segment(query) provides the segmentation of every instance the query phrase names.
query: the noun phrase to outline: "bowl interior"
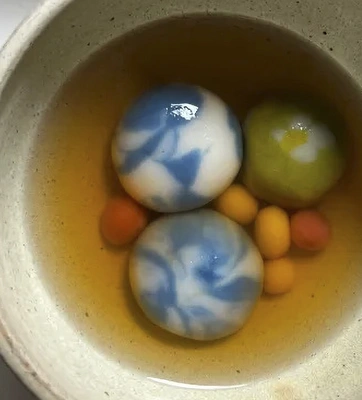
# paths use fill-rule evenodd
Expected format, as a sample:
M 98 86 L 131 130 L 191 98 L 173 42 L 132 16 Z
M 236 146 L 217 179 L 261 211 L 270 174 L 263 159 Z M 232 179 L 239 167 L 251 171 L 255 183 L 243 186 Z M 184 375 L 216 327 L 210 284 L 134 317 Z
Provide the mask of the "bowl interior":
M 292 385 L 291 392 L 275 383 L 282 374 L 297 374 L 300 383 L 313 369 L 311 363 L 345 338 L 346 330 L 356 323 L 362 300 L 357 286 L 362 276 L 359 251 L 362 235 L 359 182 L 362 175 L 360 125 L 361 92 L 357 84 L 340 65 L 327 54 L 309 41 L 274 25 L 245 17 L 199 14 L 147 24 L 114 40 L 104 40 L 101 46 L 85 36 L 74 38 L 82 52 L 81 60 L 61 45 L 65 58 L 53 83 L 48 76 L 44 88 L 40 91 L 39 54 L 43 54 L 48 33 L 38 39 L 43 42 L 29 52 L 5 89 L 4 102 L 0 104 L 0 114 L 7 133 L 2 135 L 3 167 L 8 167 L 9 173 L 1 176 L 1 188 L 8 188 L 0 198 L 5 211 L 2 237 L 8 250 L 2 257 L 3 288 L 5 293 L 1 301 L 2 314 L 14 347 L 24 350 L 25 361 L 54 384 L 57 392 L 65 398 L 84 398 L 84 379 L 91 380 L 88 399 L 115 398 L 126 394 L 136 399 L 155 394 L 168 398 L 184 395 L 166 387 L 175 385 L 185 389 L 239 387 L 239 393 L 227 392 L 231 399 L 241 394 L 255 399 L 280 398 L 278 392 L 298 396 L 303 385 Z M 179 81 L 198 84 L 212 90 L 229 103 L 242 122 L 248 109 L 266 95 L 277 93 L 301 93 L 307 97 L 325 102 L 344 121 L 348 168 L 339 185 L 322 200 L 320 207 L 330 220 L 333 228 L 333 239 L 327 251 L 310 257 L 297 252 L 293 255 L 298 265 L 297 286 L 288 296 L 261 299 L 247 325 L 237 334 L 225 340 L 204 344 L 180 339 L 156 328 L 145 319 L 133 301 L 127 278 L 127 250 L 112 249 L 102 241 L 98 229 L 98 219 L 107 197 L 122 190 L 112 169 L 110 158 L 110 142 L 116 124 L 132 100 L 143 91 L 157 84 Z M 54 32 L 78 13 L 67 11 L 52 24 Z M 225 398 L 223 392 L 207 392 L 207 399 Z M 37 93 L 26 81 L 36 76 Z M 204 398 L 206 392 L 193 392 L 196 398 Z M 16 311 L 11 314 L 5 303 L 12 304 Z M 72 366 L 64 373 L 64 362 Z M 69 25 L 77 32 L 77 22 Z M 113 36 L 117 37 L 115 29 L 109 28 Z M 17 116 L 21 110 L 26 110 L 21 118 Z M 106 20 L 114 24 L 115 16 Z M 45 334 L 49 339 L 39 340 Z

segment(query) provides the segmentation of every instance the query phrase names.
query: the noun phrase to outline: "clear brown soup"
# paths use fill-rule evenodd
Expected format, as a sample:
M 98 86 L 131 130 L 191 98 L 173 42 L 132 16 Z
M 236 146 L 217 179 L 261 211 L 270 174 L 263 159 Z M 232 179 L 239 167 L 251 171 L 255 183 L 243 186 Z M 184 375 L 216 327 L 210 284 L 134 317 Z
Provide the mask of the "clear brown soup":
M 353 152 L 361 145 L 358 133 L 361 125 L 359 108 L 360 100 L 358 88 L 330 57 L 308 43 L 281 29 L 256 21 L 223 16 L 170 19 L 137 30 L 110 44 L 81 65 L 56 96 L 47 114 L 36 144 L 28 187 L 31 204 L 29 219 L 39 266 L 46 286 L 54 301 L 66 314 L 69 320 L 91 344 L 111 358 L 149 377 L 201 385 L 232 385 L 246 383 L 303 362 L 332 341 L 352 318 L 360 299 L 359 285 L 362 269 L 358 261 L 362 235 L 359 184 L 362 164 Z M 230 338 L 210 343 L 201 343 L 185 340 L 161 331 L 146 320 L 135 304 L 129 289 L 127 275 L 127 251 L 108 247 L 101 239 L 98 229 L 98 219 L 108 197 L 122 190 L 112 169 L 110 157 L 110 141 L 117 122 L 133 99 L 154 84 L 181 81 L 198 84 L 215 92 L 230 104 L 242 122 L 249 107 L 265 94 L 281 91 L 301 92 L 332 104 L 345 117 L 347 142 L 353 144 L 348 155 L 349 169 L 339 186 L 324 199 L 320 207 L 330 220 L 333 227 L 333 240 L 326 252 L 309 257 L 296 253 L 297 281 L 294 291 L 282 297 L 263 297 L 245 327 Z

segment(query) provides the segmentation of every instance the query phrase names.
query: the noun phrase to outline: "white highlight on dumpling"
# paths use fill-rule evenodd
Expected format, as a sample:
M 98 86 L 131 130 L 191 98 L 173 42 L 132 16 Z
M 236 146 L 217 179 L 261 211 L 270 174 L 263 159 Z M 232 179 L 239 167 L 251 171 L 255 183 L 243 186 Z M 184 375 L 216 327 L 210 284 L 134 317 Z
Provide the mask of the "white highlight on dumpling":
M 327 127 L 327 126 L 321 123 L 314 123 L 306 116 L 298 116 L 291 124 L 289 132 L 295 130 L 305 131 L 306 142 L 296 147 L 290 151 L 290 154 L 293 159 L 301 163 L 311 163 L 317 159 L 319 151 L 332 146 L 336 144 L 336 140 L 334 136 Z M 283 140 L 288 131 L 289 130 L 277 129 L 272 132 L 272 137 L 279 143 Z

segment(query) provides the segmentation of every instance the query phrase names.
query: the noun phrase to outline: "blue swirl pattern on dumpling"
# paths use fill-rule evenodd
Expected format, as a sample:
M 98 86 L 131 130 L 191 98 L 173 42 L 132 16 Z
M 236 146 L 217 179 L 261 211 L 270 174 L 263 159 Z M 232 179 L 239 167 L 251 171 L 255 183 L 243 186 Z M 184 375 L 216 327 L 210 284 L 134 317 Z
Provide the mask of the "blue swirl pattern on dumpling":
M 130 261 L 130 279 L 132 290 L 137 301 L 144 312 L 153 323 L 177 335 L 198 340 L 213 340 L 232 334 L 242 327 L 248 317 L 261 293 L 263 276 L 263 266 L 260 254 L 243 229 L 235 223 L 215 211 L 201 210 L 163 217 L 149 225 L 136 242 Z
M 130 108 L 117 128 L 112 147 L 112 158 L 121 183 L 129 194 L 147 207 L 163 212 L 171 212 L 184 211 L 203 206 L 222 192 L 233 180 L 240 169 L 242 158 L 242 148 L 241 129 L 237 119 L 223 101 L 209 91 L 196 86 L 180 84 L 172 84 L 155 89 L 141 96 Z

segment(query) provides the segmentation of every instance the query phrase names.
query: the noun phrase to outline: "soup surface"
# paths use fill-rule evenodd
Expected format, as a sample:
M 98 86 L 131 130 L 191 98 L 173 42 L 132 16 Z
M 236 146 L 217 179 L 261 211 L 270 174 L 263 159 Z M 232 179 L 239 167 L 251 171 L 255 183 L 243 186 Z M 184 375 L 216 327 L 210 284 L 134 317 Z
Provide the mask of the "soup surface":
M 110 142 L 118 121 L 131 101 L 142 92 L 156 84 L 181 81 L 200 85 L 216 93 L 228 102 L 242 121 L 249 107 L 266 94 L 282 91 L 294 91 L 320 98 L 336 107 L 346 120 L 346 136 L 354 140 L 355 148 L 360 145 L 357 128 L 361 126 L 358 108 L 359 95 L 356 87 L 328 56 L 290 33 L 257 21 L 215 16 L 168 20 L 137 30 L 117 40 L 82 64 L 56 96 L 45 118 L 35 146 L 27 189 L 31 204 L 29 227 L 40 272 L 51 296 L 77 330 L 102 353 L 147 377 L 165 381 L 208 386 L 243 385 L 254 379 L 261 379 L 305 361 L 323 347 L 328 346 L 353 316 L 359 302 L 357 289 L 362 273 L 356 256 L 361 243 L 361 213 L 358 177 L 361 170 L 360 162 L 351 151 L 349 157 L 350 169 L 338 187 L 324 199 L 320 207 L 330 220 L 333 228 L 333 239 L 326 252 L 307 257 L 296 252 L 293 256 L 297 264 L 297 284 L 291 293 L 281 297 L 262 297 L 246 326 L 232 337 L 211 343 L 201 343 L 185 340 L 162 331 L 147 321 L 133 300 L 128 283 L 127 259 L 128 251 L 110 247 L 101 238 L 98 226 L 100 214 L 109 196 L 123 191 L 111 166 Z

